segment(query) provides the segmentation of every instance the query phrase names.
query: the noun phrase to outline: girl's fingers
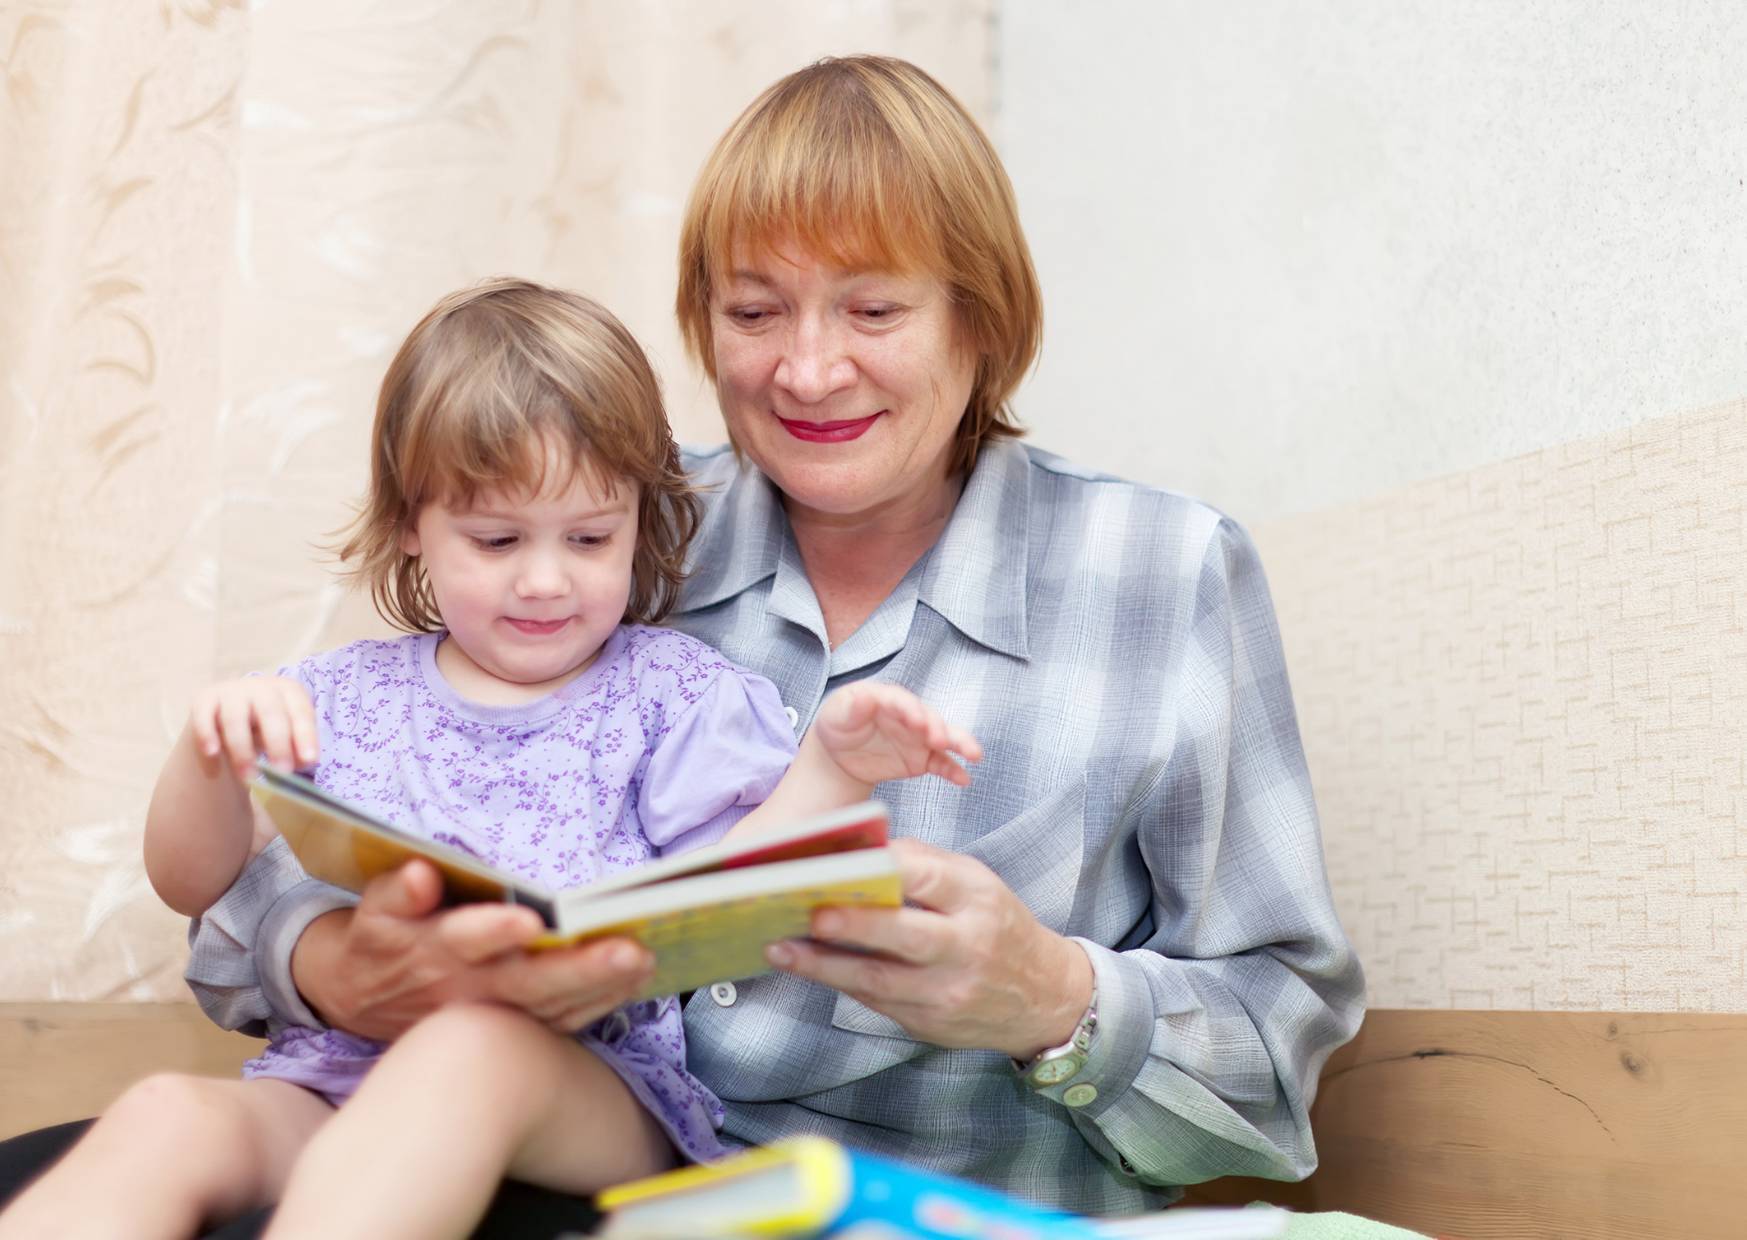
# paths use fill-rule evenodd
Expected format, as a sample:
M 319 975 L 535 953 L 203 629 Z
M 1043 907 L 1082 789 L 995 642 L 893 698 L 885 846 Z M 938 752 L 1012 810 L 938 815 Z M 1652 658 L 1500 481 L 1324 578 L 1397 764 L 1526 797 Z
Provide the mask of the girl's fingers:
M 273 765 L 285 769 L 291 769 L 296 765 L 293 753 L 291 721 L 281 698 L 275 694 L 263 697 L 252 712 L 259 741 L 259 748 Z
M 950 756 L 941 752 L 936 752 L 930 755 L 928 768 L 930 772 L 960 787 L 970 786 L 971 781 L 969 774 Z
M 190 714 L 189 726 L 198 752 L 208 758 L 218 757 L 221 749 L 220 735 L 216 721 L 217 703 L 209 694 L 202 694 L 197 700 Z
M 982 748 L 974 736 L 964 729 L 956 727 L 948 727 L 947 742 L 944 747 L 960 755 L 970 762 L 980 762 L 983 756 Z
M 250 704 L 246 696 L 233 694 L 220 697 L 217 714 L 220 737 L 227 760 L 241 779 L 246 779 L 255 759 L 256 750 Z
M 305 768 L 315 765 L 319 757 L 318 731 L 313 705 L 307 692 L 301 686 L 285 680 L 282 694 L 289 716 L 296 768 Z

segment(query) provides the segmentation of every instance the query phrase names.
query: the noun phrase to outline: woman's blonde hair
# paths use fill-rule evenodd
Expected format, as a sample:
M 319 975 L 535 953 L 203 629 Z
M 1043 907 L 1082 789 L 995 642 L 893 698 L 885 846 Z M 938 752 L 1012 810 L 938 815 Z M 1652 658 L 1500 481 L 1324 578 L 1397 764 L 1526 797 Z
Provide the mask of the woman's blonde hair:
M 614 316 L 589 298 L 518 279 L 496 278 L 445 297 L 414 328 L 390 364 L 382 384 L 375 415 L 368 496 L 337 550 L 350 578 L 368 585 L 377 611 L 394 626 L 417 633 L 443 626 L 420 561 L 401 550 L 401 539 L 427 503 L 466 505 L 484 490 L 504 489 L 543 493 L 548 483 L 567 485 L 578 472 L 609 494 L 625 483 L 638 487 L 638 529 L 626 623 L 655 623 L 672 607 L 684 575 L 681 563 L 702 511 L 683 474 L 655 375 L 638 343 Z M 570 477 L 546 478 L 552 454 L 569 465 Z
M 716 380 L 709 311 L 715 281 L 731 270 L 736 248 L 771 249 L 790 243 L 845 268 L 929 273 L 949 287 L 963 340 L 977 355 L 976 376 L 949 468 L 968 471 L 988 438 L 1023 434 L 1007 403 L 1039 349 L 1042 319 L 1040 292 L 1007 175 L 991 143 L 961 105 L 931 76 L 904 60 L 857 56 L 822 60 L 776 82 L 748 107 L 716 145 L 693 188 L 682 225 L 676 310 L 687 348 Z

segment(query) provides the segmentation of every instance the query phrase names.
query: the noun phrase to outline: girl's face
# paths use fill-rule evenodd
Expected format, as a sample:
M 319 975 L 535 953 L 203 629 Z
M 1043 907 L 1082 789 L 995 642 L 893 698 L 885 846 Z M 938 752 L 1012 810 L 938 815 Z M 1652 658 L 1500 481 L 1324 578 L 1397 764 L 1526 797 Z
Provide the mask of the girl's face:
M 549 485 L 542 494 L 496 491 L 482 493 L 466 506 L 425 505 L 401 541 L 402 551 L 420 557 L 449 637 L 438 647 L 438 665 L 458 694 L 484 704 L 511 704 L 545 696 L 588 669 L 626 611 L 632 585 L 632 565 L 638 534 L 636 485 L 622 482 L 609 493 L 579 469 L 561 487 Z M 547 478 L 563 477 L 563 471 L 548 469 Z
M 961 345 L 949 291 L 936 277 L 839 270 L 792 246 L 772 253 L 740 253 L 712 300 L 712 339 L 720 405 L 736 442 L 787 497 L 790 511 L 861 520 L 935 515 L 953 492 L 946 466 L 974 383 L 976 357 Z

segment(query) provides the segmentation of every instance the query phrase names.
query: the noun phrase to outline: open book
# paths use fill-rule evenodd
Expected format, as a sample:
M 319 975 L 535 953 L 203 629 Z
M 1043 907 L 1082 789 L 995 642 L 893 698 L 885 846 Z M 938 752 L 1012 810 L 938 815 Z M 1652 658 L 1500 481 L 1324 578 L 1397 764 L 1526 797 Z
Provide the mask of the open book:
M 684 991 L 719 980 L 747 977 L 770 971 L 762 952 L 769 943 L 807 935 L 813 910 L 832 905 L 900 905 L 901 889 L 894 857 L 888 849 L 885 807 L 870 802 L 641 865 L 584 887 L 553 891 L 488 865 L 462 851 L 416 836 L 326 793 L 307 779 L 261 764 L 251 790 L 310 876 L 354 891 L 416 856 L 433 864 L 442 876 L 448 903 L 504 901 L 533 907 L 549 929 L 534 946 L 553 946 L 622 934 L 645 944 L 656 956 L 656 970 L 639 998 Z

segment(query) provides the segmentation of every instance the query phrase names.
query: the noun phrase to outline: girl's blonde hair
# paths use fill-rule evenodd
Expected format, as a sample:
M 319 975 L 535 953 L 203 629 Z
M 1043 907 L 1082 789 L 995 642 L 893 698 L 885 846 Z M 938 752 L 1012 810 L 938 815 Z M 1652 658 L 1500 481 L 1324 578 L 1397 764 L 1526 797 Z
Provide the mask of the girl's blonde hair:
M 991 143 L 958 101 L 928 74 L 908 62 L 883 56 L 823 59 L 778 81 L 752 103 L 714 147 L 694 187 L 682 222 L 676 311 L 687 348 L 715 381 L 709 307 L 715 282 L 732 269 L 736 248 L 771 249 L 790 243 L 847 269 L 924 272 L 942 281 L 952 294 L 959 328 L 978 358 L 974 384 L 949 468 L 966 472 L 989 437 L 1022 435 L 1008 400 L 1038 353 L 1042 324 L 1041 296 L 1008 177 Z
M 498 278 L 446 296 L 414 328 L 390 364 L 381 387 L 374 424 L 369 491 L 361 512 L 343 534 L 338 553 L 352 579 L 368 585 L 376 609 L 389 623 L 409 632 L 431 631 L 443 626 L 420 561 L 401 550 L 401 539 L 426 503 L 466 505 L 484 490 L 505 489 L 543 493 L 548 483 L 567 485 L 579 470 L 606 494 L 627 483 L 639 488 L 637 543 L 626 623 L 656 623 L 671 609 L 684 576 L 683 556 L 702 514 L 699 502 L 684 478 L 656 378 L 639 344 L 611 313 L 588 298 L 518 279 Z M 545 477 L 554 450 L 557 460 L 570 462 L 571 477 Z

